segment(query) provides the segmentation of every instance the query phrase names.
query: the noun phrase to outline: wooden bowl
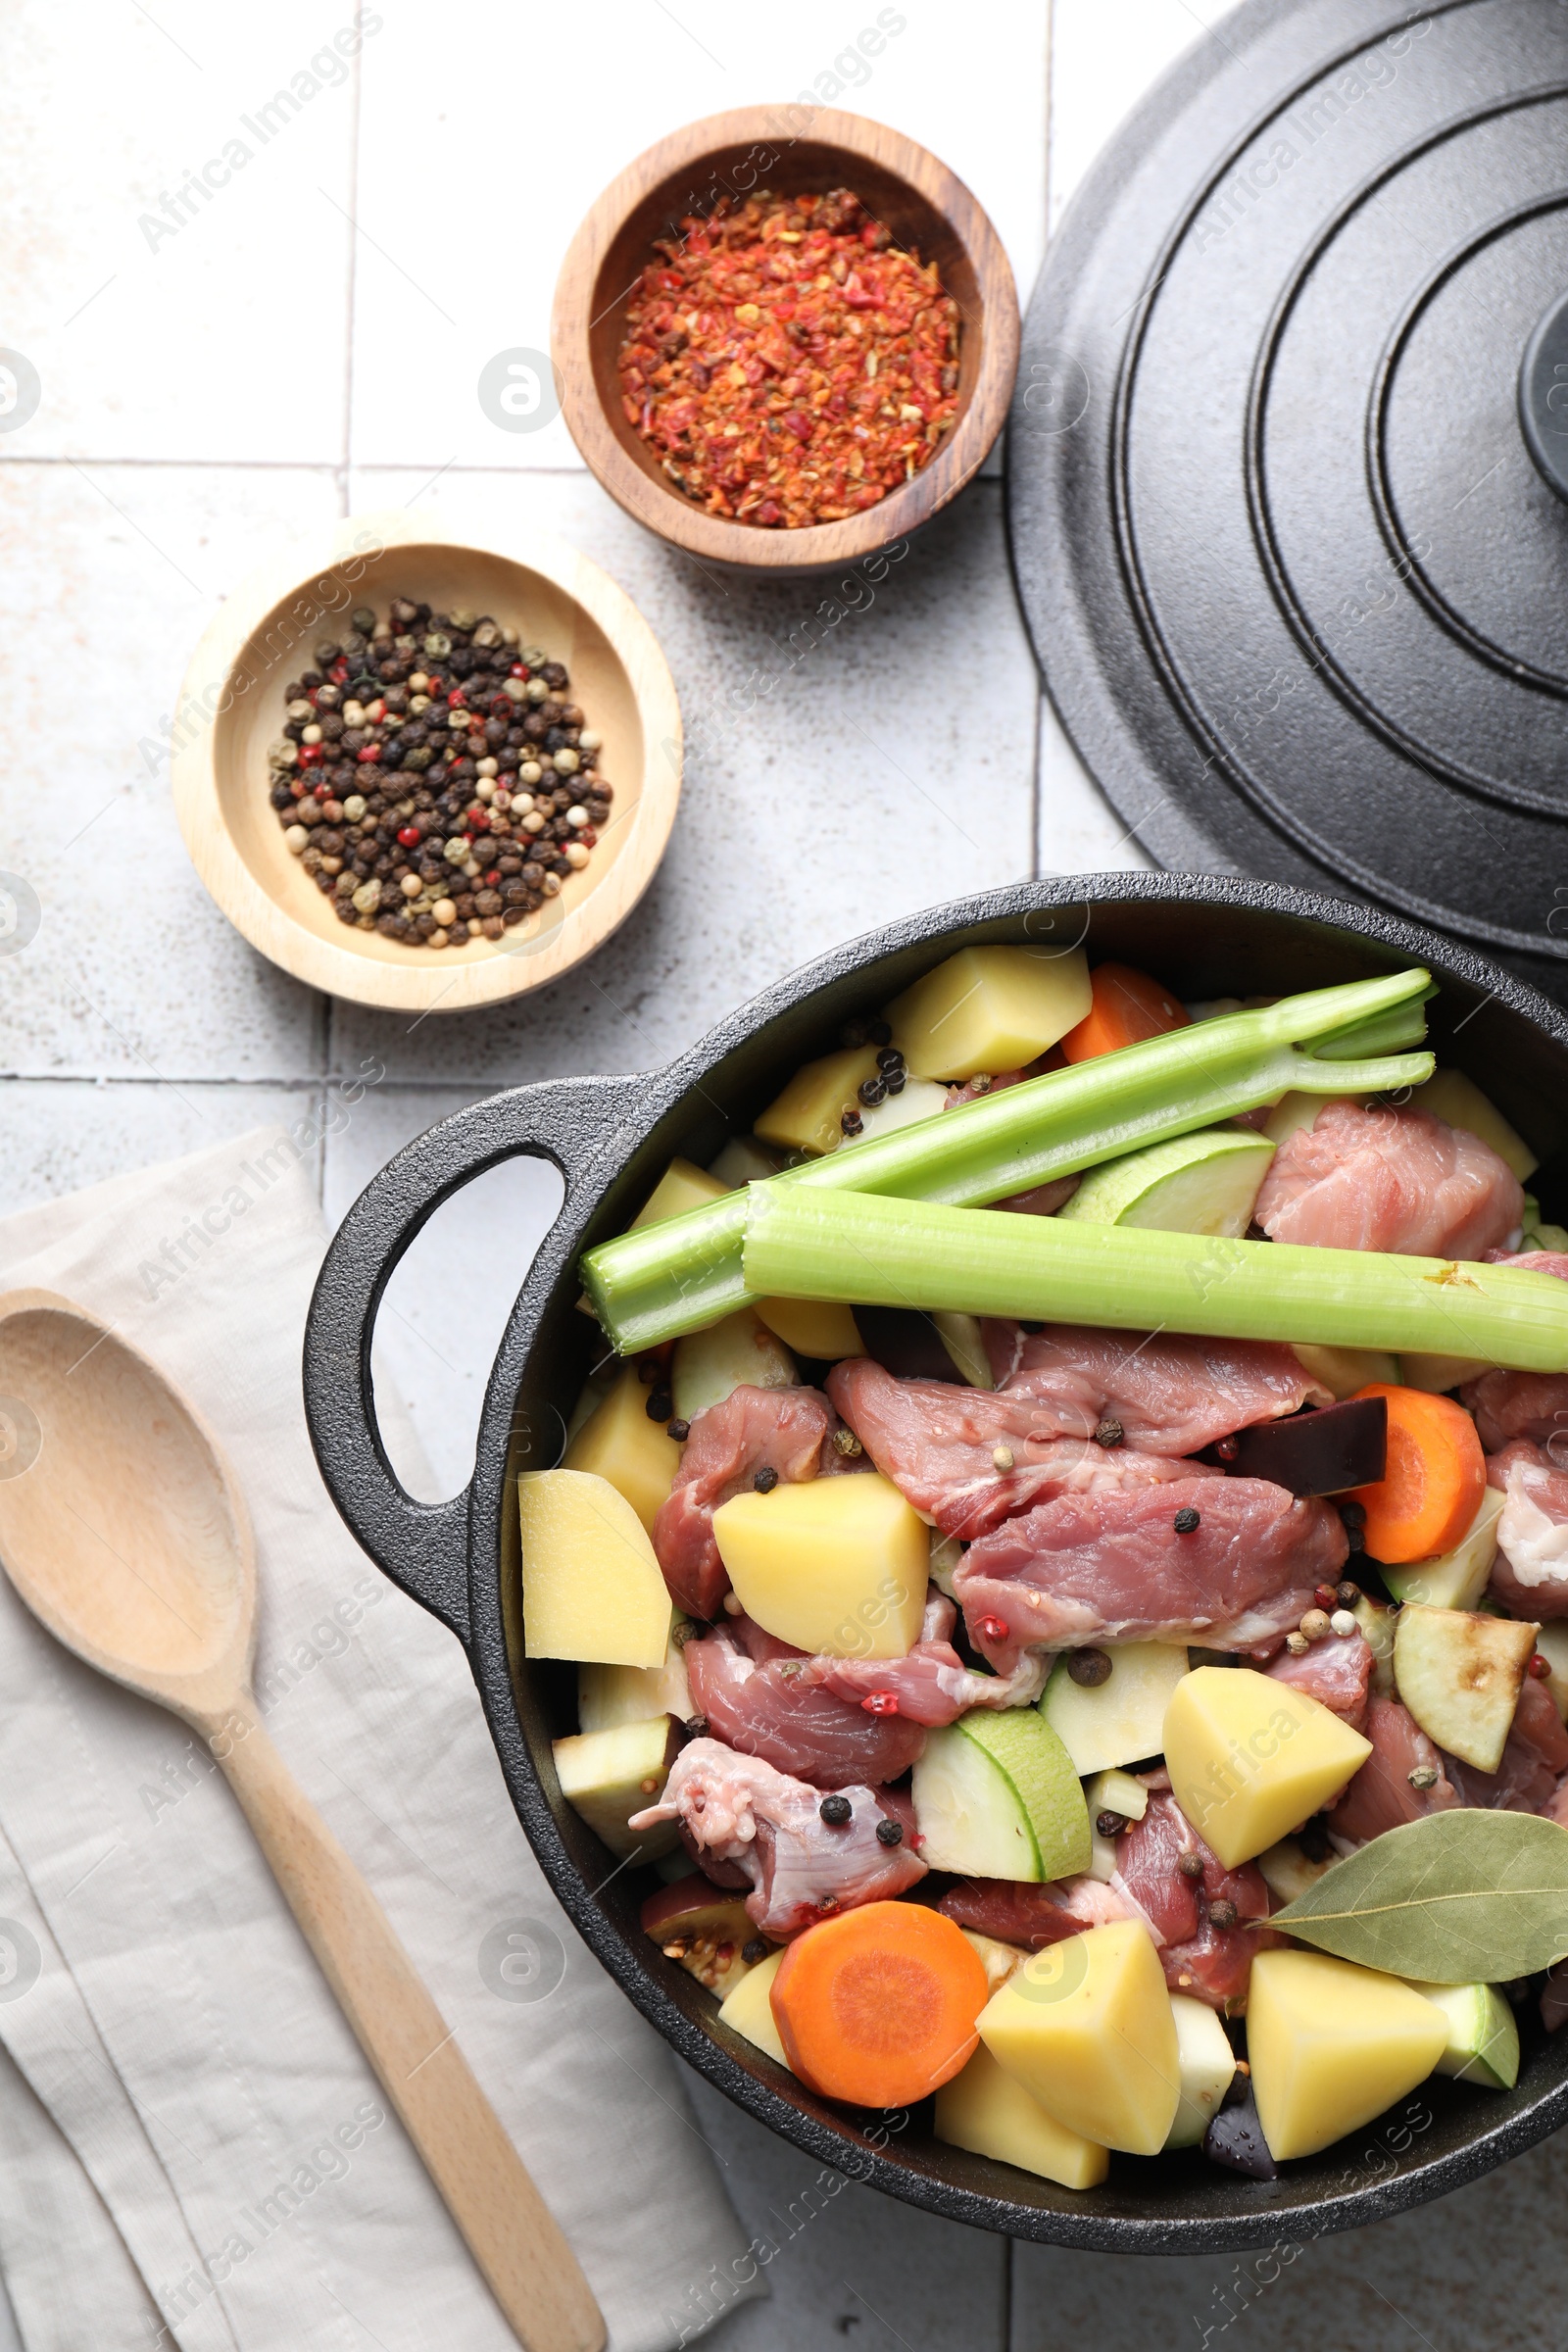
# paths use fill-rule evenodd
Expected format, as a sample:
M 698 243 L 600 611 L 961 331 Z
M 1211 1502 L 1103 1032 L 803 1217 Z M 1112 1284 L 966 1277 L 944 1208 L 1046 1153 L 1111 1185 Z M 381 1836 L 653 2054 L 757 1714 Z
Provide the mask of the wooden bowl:
M 978 470 L 1004 421 L 1018 364 L 1019 317 L 1012 272 L 995 228 L 968 189 L 926 149 L 887 127 L 836 109 L 815 110 L 803 136 L 792 136 L 786 118 L 808 110 L 758 106 L 707 118 L 655 144 L 616 178 L 591 208 L 568 250 L 557 287 L 551 341 L 566 421 L 582 455 L 602 485 L 637 520 L 698 560 L 778 577 L 802 576 L 856 562 L 905 537 L 931 518 Z M 841 186 L 851 187 L 900 243 L 933 263 L 961 315 L 958 408 L 955 423 L 926 467 L 855 518 L 793 529 L 760 526 L 710 515 L 669 482 L 659 458 L 624 417 L 617 368 L 627 307 L 657 237 L 671 231 L 685 214 L 707 212 L 725 192 L 820 193 Z
M 682 727 L 673 681 L 652 630 L 620 588 L 588 560 L 557 542 L 530 540 L 525 553 L 504 554 L 477 544 L 426 516 L 400 510 L 347 516 L 318 541 L 260 566 L 228 598 L 197 646 L 183 683 L 172 774 L 176 814 L 196 869 L 218 905 L 256 949 L 306 984 L 364 1005 L 418 1012 L 463 1010 L 518 996 L 552 981 L 599 948 L 637 904 L 661 860 L 680 797 Z M 603 739 L 602 771 L 614 788 L 613 812 L 585 867 L 504 940 L 440 951 L 343 925 L 287 848 L 269 796 L 268 747 L 282 731 L 284 683 L 312 664 L 317 639 L 341 634 L 351 608 L 367 601 L 381 610 L 399 594 L 441 610 L 467 607 L 516 630 L 568 667 L 571 693 Z

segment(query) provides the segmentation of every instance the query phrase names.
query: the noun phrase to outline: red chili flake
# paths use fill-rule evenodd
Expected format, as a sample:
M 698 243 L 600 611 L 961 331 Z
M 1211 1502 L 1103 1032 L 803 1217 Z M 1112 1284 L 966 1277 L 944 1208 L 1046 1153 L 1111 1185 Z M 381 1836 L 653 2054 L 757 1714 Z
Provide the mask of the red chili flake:
M 874 1716 L 883 1717 L 897 1716 L 900 1711 L 900 1702 L 896 1692 L 889 1690 L 880 1690 L 869 1693 L 860 1702 L 862 1710 Z
M 845 518 L 871 507 L 928 463 L 957 415 L 959 313 L 932 266 L 898 248 L 851 190 L 824 195 L 755 196 L 737 209 L 725 198 L 707 221 L 686 218 L 677 236 L 660 242 L 629 306 L 619 363 L 624 416 L 661 457 L 668 478 L 710 513 L 769 527 L 791 528 Z

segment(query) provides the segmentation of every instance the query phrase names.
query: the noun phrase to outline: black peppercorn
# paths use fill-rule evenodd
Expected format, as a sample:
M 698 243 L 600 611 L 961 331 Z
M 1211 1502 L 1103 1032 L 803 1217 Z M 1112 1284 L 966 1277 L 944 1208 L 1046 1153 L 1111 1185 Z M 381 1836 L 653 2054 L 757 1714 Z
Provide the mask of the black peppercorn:
M 678 1444 L 685 1443 L 690 1436 L 690 1425 L 685 1419 L 671 1419 L 667 1426 L 667 1435 Z
M 1359 1586 L 1348 1580 L 1344 1580 L 1336 1587 L 1336 1599 L 1341 1607 L 1353 1610 L 1361 1595 Z
M 672 1399 L 668 1389 L 656 1388 L 650 1394 L 646 1403 L 647 1416 L 656 1422 L 667 1423 L 672 1411 Z
M 893 1817 L 885 1817 L 878 1822 L 875 1834 L 878 1842 L 885 1847 L 892 1848 L 902 1843 L 904 1836 L 903 1824 Z
M 756 1471 L 753 1482 L 754 1490 L 761 1494 L 769 1493 L 778 1485 L 778 1473 L 775 1468 L 764 1464 Z
M 752 1937 L 743 1945 L 741 1956 L 744 1962 L 754 1966 L 765 1958 L 769 1947 L 762 1937 Z
M 1236 1904 L 1228 1899 L 1222 1898 L 1208 1905 L 1208 1920 L 1213 1927 L 1223 1930 L 1234 1928 L 1238 1922 L 1239 1914 Z
M 1177 1867 L 1180 1875 L 1193 1881 L 1202 1877 L 1203 1865 L 1200 1855 L 1195 1851 L 1185 1852 L 1179 1857 Z
M 1113 1417 L 1107 1417 L 1100 1422 L 1094 1433 L 1094 1442 L 1102 1448 L 1108 1450 L 1120 1446 L 1124 1440 L 1125 1433 L 1122 1423 Z
M 829 1827 L 842 1827 L 852 1820 L 854 1808 L 850 1799 L 843 1794 L 829 1794 L 822 1799 L 818 1809 L 820 1819 Z
M 1109 1679 L 1112 1669 L 1112 1661 L 1103 1650 L 1093 1647 L 1084 1647 L 1072 1651 L 1068 1656 L 1067 1671 L 1070 1679 L 1079 1686 L 1088 1689 L 1101 1687 Z
M 891 1026 L 885 1021 L 877 1020 L 868 1024 L 866 1030 L 866 1040 L 870 1045 L 880 1048 L 890 1045 L 892 1038 Z
M 695 1714 L 685 1720 L 684 1729 L 688 1737 L 694 1739 L 707 1738 L 710 1728 L 708 1718 L 700 1714 Z
M 879 1069 L 886 1075 L 896 1070 L 902 1070 L 905 1066 L 904 1056 L 898 1048 L 890 1046 L 878 1050 L 876 1057 Z
M 853 1138 L 859 1135 L 862 1131 L 863 1123 L 858 1110 L 853 1108 L 847 1108 L 841 1115 L 841 1128 L 845 1136 Z
M 1119 1836 L 1127 1827 L 1126 1817 L 1107 1808 L 1097 1815 L 1095 1825 L 1097 1831 L 1104 1838 L 1111 1839 Z
M 1185 1506 L 1175 1514 L 1173 1522 L 1174 1531 L 1179 1535 L 1185 1536 L 1197 1532 L 1200 1523 L 1200 1515 L 1197 1509 L 1191 1506 Z
M 862 1081 L 858 1090 L 859 1102 L 868 1107 L 875 1106 L 885 1100 L 888 1091 L 885 1080 L 879 1077 L 873 1077 Z

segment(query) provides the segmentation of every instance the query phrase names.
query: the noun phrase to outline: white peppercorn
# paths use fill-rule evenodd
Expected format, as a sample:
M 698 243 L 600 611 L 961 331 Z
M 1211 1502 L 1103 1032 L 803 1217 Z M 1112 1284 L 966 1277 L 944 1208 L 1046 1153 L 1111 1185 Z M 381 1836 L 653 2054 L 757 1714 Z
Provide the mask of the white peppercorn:
M 575 869 L 585 868 L 590 860 L 590 853 L 580 842 L 572 841 L 565 845 L 563 853 L 568 864 Z
M 289 825 L 284 832 L 285 845 L 292 856 L 301 857 L 310 843 L 310 834 L 306 827 L 296 822 Z
M 564 747 L 553 754 L 553 764 L 559 773 L 564 775 L 574 774 L 580 765 L 578 754 L 569 747 Z

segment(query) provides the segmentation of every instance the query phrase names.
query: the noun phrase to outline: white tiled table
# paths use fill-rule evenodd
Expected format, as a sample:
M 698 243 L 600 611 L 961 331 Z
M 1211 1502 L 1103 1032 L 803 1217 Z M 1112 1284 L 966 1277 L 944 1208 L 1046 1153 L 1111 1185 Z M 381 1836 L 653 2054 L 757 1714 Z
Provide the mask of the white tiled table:
M 559 421 L 527 438 L 499 432 L 473 395 L 479 368 L 497 349 L 545 345 L 556 265 L 583 209 L 624 160 L 682 120 L 805 89 L 886 120 L 939 150 L 992 211 L 1027 297 L 1047 230 L 1103 139 L 1151 77 L 1221 15 L 1213 0 L 982 0 L 960 16 L 912 0 L 862 80 L 834 91 L 873 1 L 797 0 L 786 12 L 603 0 L 570 14 L 477 0 L 455 12 L 367 8 L 361 60 L 257 137 L 258 112 L 328 48 L 354 4 L 231 9 L 204 0 L 96 0 L 78 10 L 12 0 L 0 101 L 5 216 L 0 344 L 25 353 L 43 381 L 36 416 L 0 440 L 6 618 L 0 867 L 36 878 L 44 921 L 26 952 L 0 960 L 6 1017 L 0 1207 L 18 1205 L 273 1119 L 317 1115 L 334 1078 L 381 1073 L 318 1154 L 323 1201 L 333 1216 L 409 1135 L 498 1083 L 660 1062 L 731 1005 L 813 953 L 920 904 L 1031 873 L 1142 863 L 1045 710 L 1010 589 L 996 468 L 918 545 L 876 601 L 690 765 L 668 859 L 642 908 L 592 965 L 512 1011 L 409 1026 L 317 999 L 260 961 L 209 905 L 180 848 L 156 740 L 190 646 L 232 582 L 289 535 L 356 507 L 423 503 L 506 542 L 546 526 L 584 547 L 634 595 L 667 650 L 688 718 L 709 711 L 812 606 L 810 589 L 718 584 L 642 534 L 595 488 Z M 700 2121 L 749 2227 L 779 2244 L 769 2303 L 747 2307 L 715 2338 L 742 2352 L 903 2344 L 907 2352 L 1038 2352 L 1058 2341 L 1164 2352 L 1249 2328 L 1290 2352 L 1371 2344 L 1558 2349 L 1568 2266 L 1555 2217 L 1568 2171 L 1554 2146 L 1428 2213 L 1303 2252 L 1265 2292 L 1227 2259 L 1135 2266 L 1002 2244 L 856 2189 L 824 2202 L 809 2164 L 694 2082 Z M 506 1286 L 470 1287 L 461 1329 L 421 1308 L 433 1266 L 444 1298 L 479 1233 L 492 1262 L 505 1233 L 520 1273 L 555 1205 L 555 1178 L 524 1164 L 477 1184 L 432 1225 L 389 1292 L 384 1373 L 410 1396 L 443 1494 L 462 1484 Z M 173 230 L 162 201 L 237 137 L 251 154 Z

